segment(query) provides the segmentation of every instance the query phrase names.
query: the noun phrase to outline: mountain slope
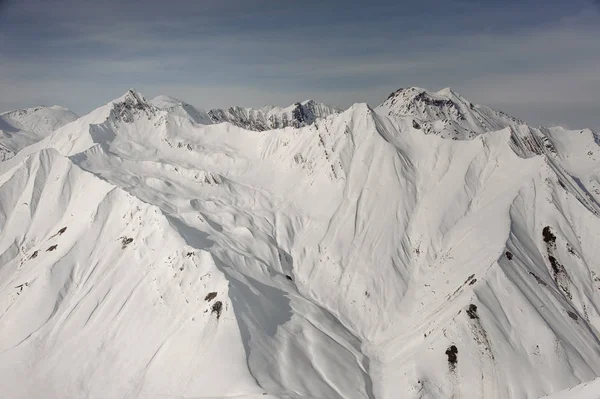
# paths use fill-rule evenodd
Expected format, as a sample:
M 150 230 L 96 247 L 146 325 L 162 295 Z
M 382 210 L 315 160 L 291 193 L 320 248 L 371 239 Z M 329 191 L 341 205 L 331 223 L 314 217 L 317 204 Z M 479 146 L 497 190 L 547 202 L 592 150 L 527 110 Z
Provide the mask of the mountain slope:
M 554 394 L 548 396 L 544 396 L 544 399 L 594 399 L 600 396 L 600 378 L 595 378 L 597 379 L 576 386 Z
M 208 253 L 186 245 L 159 210 L 134 198 L 78 168 L 53 150 L 43 150 L 18 163 L 9 161 L 10 178 L 2 184 L 2 209 L 9 217 L 3 221 L 2 290 L 0 334 L 2 338 L 2 390 L 12 397 L 38 397 L 43 391 L 45 397 L 78 397 L 84 392 L 92 396 L 115 397 L 126 395 L 147 395 L 146 390 L 159 389 L 169 392 L 189 388 L 205 394 L 227 395 L 241 389 L 252 389 L 252 379 L 244 369 L 243 351 L 229 310 L 226 284 Z M 224 370 L 236 380 L 220 390 L 210 388 L 206 383 L 217 380 Z M 153 364 L 175 360 L 179 366 L 170 368 L 167 374 Z M 220 312 L 211 311 L 217 301 L 224 301 Z M 218 294 L 211 302 L 204 299 L 211 291 Z M 37 359 L 32 363 L 14 363 L 19 359 Z M 219 353 L 218 347 L 228 347 L 227 354 Z M 11 193 L 23 193 L 18 197 L 6 197 Z M 154 379 L 158 371 L 163 382 Z M 86 381 L 85 386 L 80 385 L 75 381 Z M 190 346 L 192 336 L 197 344 Z
M 598 198 L 594 190 L 600 175 L 595 132 L 530 127 L 510 122 L 495 132 L 469 121 L 476 134 L 469 140 L 451 140 L 441 131 L 427 135 L 422 126 L 455 109 L 446 102 L 434 102 L 413 115 L 356 104 L 340 114 L 297 128 L 249 131 L 229 123 L 200 125 L 171 107 L 160 108 L 133 91 L 64 127 L 0 165 L 0 336 L 4 337 L 0 351 L 0 389 L 14 397 L 115 397 L 230 397 L 325 398 L 537 398 L 600 376 L 600 287 Z

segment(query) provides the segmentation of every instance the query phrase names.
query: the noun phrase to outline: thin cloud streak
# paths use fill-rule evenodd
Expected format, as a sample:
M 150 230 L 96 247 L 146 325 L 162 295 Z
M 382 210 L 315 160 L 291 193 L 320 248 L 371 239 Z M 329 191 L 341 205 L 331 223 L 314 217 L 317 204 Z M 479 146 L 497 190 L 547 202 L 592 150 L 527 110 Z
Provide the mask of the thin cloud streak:
M 592 72 L 600 60 L 598 9 L 588 1 L 575 1 L 566 8 L 563 3 L 549 1 L 542 13 L 535 1 L 486 3 L 486 7 L 468 0 L 451 3 L 428 0 L 420 6 L 402 7 L 392 1 L 376 1 L 370 8 L 357 1 L 346 1 L 345 7 L 308 1 L 301 7 L 292 3 L 266 0 L 189 2 L 176 0 L 165 7 L 164 3 L 151 1 L 141 7 L 134 3 L 111 0 L 102 3 L 70 0 L 51 4 L 38 0 L 25 0 L 20 8 L 13 2 L 11 15 L 0 15 L 0 82 L 16 94 L 0 100 L 0 109 L 13 108 L 51 101 L 74 107 L 76 112 L 84 113 L 133 86 L 148 95 L 169 94 L 206 108 L 234 105 L 259 106 L 268 103 L 287 104 L 310 97 L 339 106 L 348 106 L 352 102 L 367 102 L 375 106 L 397 87 L 413 85 L 434 89 L 451 86 L 473 101 L 496 105 L 518 106 L 521 118 L 542 124 L 537 111 L 529 115 L 527 109 L 563 107 L 563 123 L 575 124 L 582 114 L 573 110 L 599 98 L 600 84 Z M 595 114 L 590 113 L 582 122 L 594 123 Z M 48 22 L 44 28 L 38 22 L 43 16 Z M 23 26 L 34 31 L 23 32 Z

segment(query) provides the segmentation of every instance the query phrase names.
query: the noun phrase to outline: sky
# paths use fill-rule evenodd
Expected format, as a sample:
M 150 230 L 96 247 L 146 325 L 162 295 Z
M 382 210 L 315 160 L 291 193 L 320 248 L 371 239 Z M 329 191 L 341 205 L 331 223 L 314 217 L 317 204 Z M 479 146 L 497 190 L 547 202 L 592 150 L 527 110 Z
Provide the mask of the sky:
M 417 1 L 375 0 L 366 1 L 288 0 L 0 0 L 0 111 L 40 105 L 63 105 L 82 115 L 134 88 L 149 98 L 165 93 L 205 109 L 237 105 L 257 107 L 267 104 L 286 105 L 309 98 L 344 108 L 359 101 L 376 106 L 398 87 L 416 86 L 436 91 L 449 86 L 472 102 L 500 109 L 531 124 L 600 129 L 600 0 L 421 0 Z

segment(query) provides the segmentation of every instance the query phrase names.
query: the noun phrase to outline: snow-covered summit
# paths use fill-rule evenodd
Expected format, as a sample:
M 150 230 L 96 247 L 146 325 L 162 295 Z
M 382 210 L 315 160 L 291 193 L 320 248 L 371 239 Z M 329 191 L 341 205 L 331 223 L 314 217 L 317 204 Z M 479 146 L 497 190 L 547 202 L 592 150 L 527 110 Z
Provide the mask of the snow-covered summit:
M 196 107 L 173 97 L 164 95 L 160 95 L 150 101 L 154 106 L 160 109 L 165 110 L 171 114 L 190 119 L 192 122 L 200 124 L 209 124 L 213 123 L 210 117 L 205 110 Z
M 515 126 L 523 123 L 523 122 L 485 106 L 473 104 L 451 89 L 446 88 L 436 92 L 432 92 L 416 87 L 400 88 L 389 95 L 387 99 L 375 109 L 379 112 L 387 115 L 408 116 L 414 118 L 415 126 L 419 126 L 427 134 L 437 134 L 444 138 L 463 139 L 471 139 L 482 133 L 501 129 L 508 126 Z
M 127 123 L 131 123 L 135 117 L 141 114 L 145 114 L 149 119 L 156 114 L 156 108 L 138 92 L 134 89 L 129 89 L 124 95 L 117 99 L 110 102 L 112 106 L 111 112 L 116 119 Z

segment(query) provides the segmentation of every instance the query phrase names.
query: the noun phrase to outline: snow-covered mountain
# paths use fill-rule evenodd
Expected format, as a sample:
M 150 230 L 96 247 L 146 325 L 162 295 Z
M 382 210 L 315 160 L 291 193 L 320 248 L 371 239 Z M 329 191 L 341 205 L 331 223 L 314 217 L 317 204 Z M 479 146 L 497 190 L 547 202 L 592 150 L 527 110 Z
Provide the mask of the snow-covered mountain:
M 481 133 L 495 130 L 499 130 L 508 126 L 516 126 L 525 123 L 499 111 L 480 105 L 475 105 L 448 88 L 433 93 L 421 88 L 411 87 L 404 89 L 400 89 L 392 93 L 376 110 L 380 113 L 396 116 L 409 116 L 414 118 L 413 127 L 421 129 L 427 134 L 437 134 L 442 137 L 456 139 L 470 139 Z
M 0 164 L 0 392 L 11 398 L 132 397 L 349 398 L 536 398 L 583 384 L 572 392 L 590 392 L 598 384 L 588 383 L 600 375 L 600 208 L 600 142 L 596 131 L 530 127 L 489 108 L 472 104 L 449 90 L 433 93 L 407 88 L 375 109 L 363 104 L 299 128 L 248 130 L 231 123 L 201 124 L 176 99 L 147 100 L 135 90 L 58 129 Z
M 259 109 L 245 108 L 237 106 L 226 109 L 211 109 L 208 114 L 214 123 L 228 122 L 248 130 L 261 131 L 284 128 L 289 126 L 298 128 L 313 124 L 316 120 L 340 113 L 339 109 L 335 107 L 316 102 L 313 100 L 299 102 L 285 108 L 270 106 L 266 106 Z
M 56 129 L 77 119 L 77 115 L 64 107 L 56 106 L 47 107 L 45 106 L 11 111 L 0 114 L 0 161 L 8 159 L 23 148 L 40 140 Z
M 207 112 L 201 109 L 170 96 L 160 95 L 151 100 L 151 104 L 160 109 L 168 111 L 170 115 L 177 115 L 182 117 L 191 119 L 193 122 L 201 124 L 211 124 L 213 122 Z

